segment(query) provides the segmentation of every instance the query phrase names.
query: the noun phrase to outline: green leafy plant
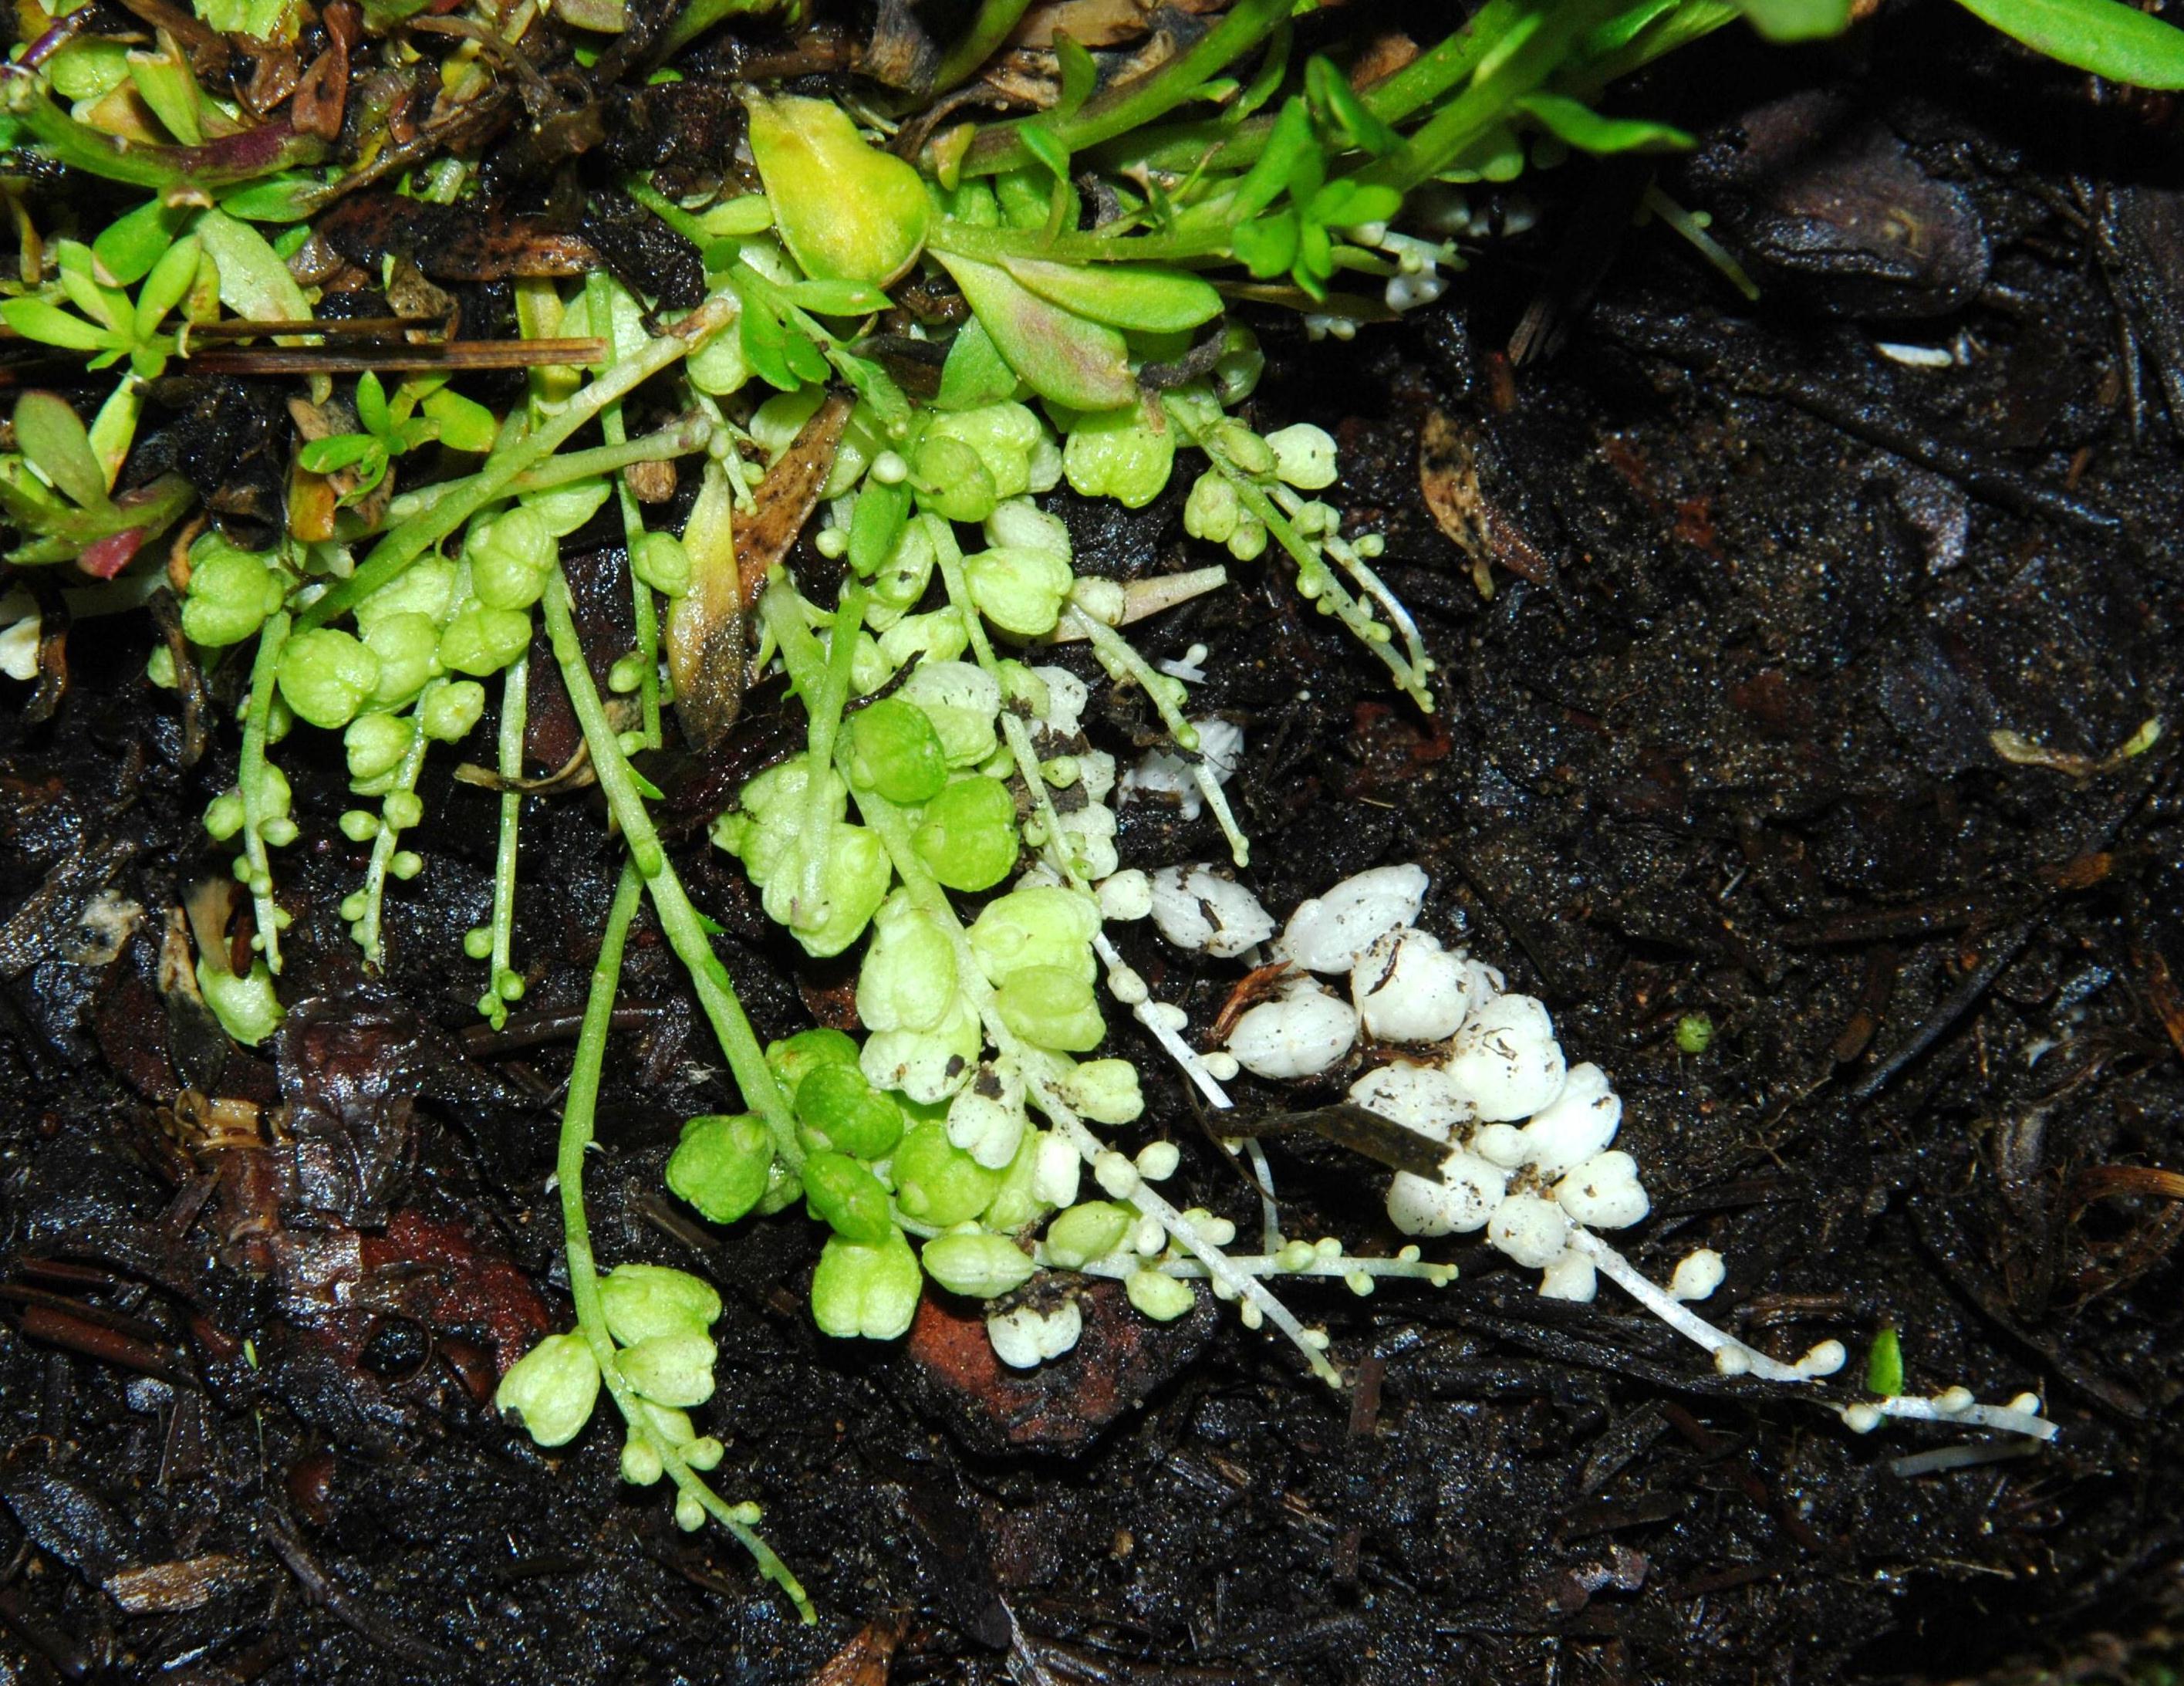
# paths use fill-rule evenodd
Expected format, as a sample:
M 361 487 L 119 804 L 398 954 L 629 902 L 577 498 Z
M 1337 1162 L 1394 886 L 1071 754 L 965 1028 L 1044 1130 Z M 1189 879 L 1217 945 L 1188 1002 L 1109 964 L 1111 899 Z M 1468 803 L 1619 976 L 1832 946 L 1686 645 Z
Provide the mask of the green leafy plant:
M 180 53 L 72 25 L 31 46 L 0 81 L 7 146 L 143 193 L 92 237 L 36 244 L 0 315 L 16 335 L 121 377 L 89 427 L 55 393 L 25 392 L 0 468 L 0 506 L 24 537 L 9 560 L 120 573 L 194 500 L 181 477 L 129 477 L 145 386 L 214 339 L 252 369 L 320 412 L 352 372 L 357 427 L 301 444 L 298 466 L 340 479 L 341 518 L 265 533 L 206 530 L 166 559 L 187 656 L 243 667 L 237 774 L 204 814 L 251 898 L 248 968 L 227 966 L 224 931 L 201 939 L 200 991 L 234 1036 L 255 1041 L 278 1022 L 283 907 L 271 859 L 304 834 L 274 752 L 292 728 L 337 733 L 354 805 L 337 822 L 369 861 L 340 909 L 369 964 L 384 958 L 388 890 L 427 868 L 413 847 L 428 756 L 473 734 L 498 689 L 493 766 L 465 770 L 500 799 L 492 911 L 463 941 L 485 974 L 478 1011 L 499 1024 L 526 987 L 513 941 L 526 796 L 581 778 L 597 782 L 627 858 L 601 939 L 563 1120 L 558 1167 L 576 1322 L 513 1367 L 499 1397 L 540 1445 L 566 1444 L 610 1398 L 632 1483 L 674 1482 L 678 1522 L 722 1522 L 809 1616 L 795 1579 L 705 1478 L 722 1454 L 689 1417 L 714 1388 L 711 1290 L 680 1272 L 596 1268 L 582 1192 L 624 946 L 643 906 L 689 976 L 743 1108 L 688 1120 L 666 1181 L 704 1219 L 732 1224 L 803 1207 L 829 1234 L 810 1293 L 817 1326 L 839 1338 L 894 1339 L 933 1290 L 983 1304 L 995 1353 L 1025 1369 L 1062 1356 L 1078 1338 L 1075 1311 L 1020 1294 L 1040 1271 L 1109 1276 L 1146 1317 L 1182 1316 L 1201 1280 L 1339 1383 L 1326 1344 L 1268 1285 L 1287 1276 L 1448 1281 L 1415 1247 L 1373 1259 L 1279 1233 L 1272 1209 L 1255 1252 L 1227 1220 L 1163 1197 L 1179 1155 L 1158 1142 L 1127 1157 L 1103 1135 L 1139 1117 L 1142 1074 L 1110 1047 L 1111 1014 L 1127 1012 L 1216 1109 L 1237 1057 L 1196 1051 L 1108 934 L 1156 900 L 1116 848 L 1123 769 L 1086 726 L 1088 687 L 1045 651 L 1071 639 L 1159 723 L 1169 787 L 1208 812 L 1240 868 L 1251 845 L 1223 792 L 1224 723 L 1192 717 L 1189 681 L 1147 661 L 1127 626 L 1264 561 L 1359 640 L 1420 709 L 1436 704 L 1426 642 L 1339 505 L 1336 443 L 1316 427 L 1261 425 L 1250 408 L 1262 360 L 1243 307 L 1292 308 L 1312 333 L 1343 335 L 1432 302 L 1462 261 L 1418 207 L 1565 155 L 1662 153 L 1691 142 L 1671 126 L 1602 111 L 1613 83 L 1741 17 L 1772 39 L 1812 40 L 1847 26 L 1847 0 L 1491 0 L 1390 75 L 1355 85 L 1340 53 L 1295 54 L 1291 0 L 1239 0 L 1150 71 L 1103 87 L 1093 56 L 1062 33 L 1049 109 L 983 126 L 753 88 L 742 93 L 760 192 L 694 193 L 665 166 L 617 184 L 697 253 L 705 302 L 675 319 L 603 269 L 569 276 L 566 254 L 516 273 L 518 340 L 485 346 L 485 362 L 531 371 L 496 411 L 449 384 L 477 348 L 354 342 L 303 277 L 333 272 L 320 207 L 399 180 L 419 208 L 483 193 L 475 103 L 498 52 L 443 64 L 445 120 L 337 166 L 318 135 L 209 99 Z M 810 1031 L 761 1047 L 662 838 L 635 755 L 665 745 L 670 704 L 701 751 L 733 723 L 746 665 L 784 679 L 804 717 L 798 752 L 744 782 L 710 833 L 807 955 L 853 957 L 861 1036 Z M 2153 87 L 2184 86 L 2184 34 L 2110 0 L 1964 0 L 1996 26 L 2071 65 Z M 1185 473 L 1183 529 L 1206 566 L 1128 585 L 1079 573 L 1067 527 L 1035 500 L 1058 487 L 1142 509 Z M 613 499 L 621 517 L 632 631 L 603 695 L 579 637 L 560 547 Z M 617 0 L 554 8 L 583 64 L 670 55 L 744 4 L 696 0 L 640 43 Z M 582 733 L 581 759 L 543 781 L 526 776 L 529 662 L 541 629 Z M 1718 1354 L 1790 1374 L 1686 1314 L 1603 1246 L 1596 1266 Z M 944 92 L 1010 33 L 1022 0 L 983 0 L 937 70 Z M 372 1 L 354 57 L 415 55 L 409 0 Z M 276 34 L 292 15 L 272 0 L 203 0 L 212 28 Z M 2019 1422 L 1897 1397 L 1901 1366 L 1863 1415 Z M 645 505 L 629 471 L 694 466 L 695 500 Z M 814 509 L 813 549 L 841 567 L 800 580 L 781 561 Z M 632 438 L 623 405 L 643 386 L 675 419 Z M 1301 991 L 1293 1004 L 1340 1029 L 1343 1003 Z M 1596 1267 L 1544 1249 L 1565 1287 Z M 1201 876 L 1194 906 L 1249 890 Z M 1604 1178 L 1603 1212 L 1635 1185 Z

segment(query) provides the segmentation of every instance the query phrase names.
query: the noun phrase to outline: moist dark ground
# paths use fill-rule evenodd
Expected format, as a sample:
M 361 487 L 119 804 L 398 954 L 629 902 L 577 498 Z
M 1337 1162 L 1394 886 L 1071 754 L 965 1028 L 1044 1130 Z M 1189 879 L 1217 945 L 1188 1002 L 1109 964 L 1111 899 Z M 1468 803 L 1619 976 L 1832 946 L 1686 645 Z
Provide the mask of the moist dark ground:
M 2174 1615 L 2184 1506 L 2176 1400 L 2183 1381 L 2176 1187 L 2127 1169 L 2184 1166 L 2177 969 L 2184 837 L 2172 745 L 2092 773 L 2008 764 L 1991 732 L 2098 762 L 2179 701 L 2179 436 L 2161 382 L 2184 252 L 2164 231 L 2176 147 L 2165 105 L 2092 100 L 1970 27 L 1914 10 L 1853 49 L 1770 56 L 1724 40 L 1648 96 L 1696 128 L 1800 87 L 1839 88 L 1912 162 L 1881 197 L 1953 183 L 1992 255 L 1984 292 L 1931 315 L 1916 275 L 1875 291 L 1838 256 L 1803 282 L 1777 269 L 1754 308 L 1658 226 L 1626 235 L 1589 314 L 1546 361 L 1507 373 L 1491 354 L 1540 292 L 1582 294 L 1587 254 L 1560 243 L 1605 172 L 1540 177 L 1544 230 L 1484 258 L 1453 308 L 1344 345 L 1266 326 L 1268 425 L 1310 417 L 1345 449 L 1338 499 L 1389 536 L 1385 570 L 1443 667 L 1429 721 L 1302 604 L 1279 564 L 1142 632 L 1154 656 L 1211 650 L 1202 697 L 1245 725 L 1250 749 L 1233 789 L 1256 851 L 1250 876 L 1270 908 L 1379 861 L 1419 860 L 1434 875 L 1429 918 L 1550 1003 L 1570 1053 L 1613 1074 L 1655 1203 L 1630 1250 L 1658 1278 L 1696 1245 L 1729 1264 L 1711 1315 L 1772 1350 L 1898 1330 L 1914 1388 L 2038 1389 L 2062 1435 L 2036 1456 L 1900 1477 L 1891 1460 L 1953 1437 L 1916 1427 L 1861 1438 L 1784 1390 L 1721 1379 L 1609 1289 L 1593 1306 L 1539 1299 L 1529 1275 L 1451 1242 L 1463 1273 L 1443 1290 L 1290 1290 L 1362 1386 L 1334 1398 L 1291 1351 L 1204 1311 L 1150 1338 L 1120 1380 L 1143 1394 L 1089 1445 L 1070 1442 L 1072 1404 L 1116 1381 L 1088 1349 L 1056 1367 L 1027 1446 L 900 1350 L 821 1339 L 801 1309 L 817 1237 L 800 1217 L 723 1231 L 679 1219 L 660 1166 L 683 1117 L 733 1103 L 718 1062 L 655 935 L 641 932 L 625 980 L 592 1177 L 593 1228 L 605 1260 L 677 1264 L 720 1282 L 722 1489 L 766 1508 L 766 1531 L 821 1613 L 801 1628 L 735 1548 L 618 1478 L 605 1421 L 542 1457 L 481 1404 L 503 1355 L 562 1319 L 558 1210 L 546 1185 L 571 1043 L 482 1041 L 469 1004 L 480 969 L 459 957 L 488 899 L 493 798 L 430 772 L 427 863 L 388 897 L 390 967 L 368 985 L 335 913 L 363 867 L 329 742 L 289 740 L 304 839 L 277 862 L 294 923 L 286 994 L 361 1054 L 285 1045 L 291 1082 L 343 1081 L 397 1128 L 355 1166 L 360 1234 L 284 1230 L 277 1191 L 245 1198 L 237 1164 L 192 1158 L 155 1120 L 197 1055 L 173 1049 L 153 985 L 156 932 L 181 889 L 218 865 L 197 827 L 237 752 L 182 767 L 170 697 L 141 679 L 148 624 L 80 627 L 73 687 L 49 723 L 9 716 L 0 872 L 10 887 L 0 1029 L 0 1680 L 1394 1682 L 1946 1678 L 2111 1658 Z M 532 969 L 519 1020 L 579 1006 L 616 857 L 582 796 L 532 802 L 518 961 Z M 727 858 L 694 843 L 682 864 L 764 1035 L 839 1013 L 847 974 L 797 963 Z M 1273 1147 L 1290 1233 L 1391 1246 L 1377 1176 L 1331 1147 Z M 1184 1145 L 1183 1186 L 1249 1231 L 1253 1209 L 1179 1086 L 1125 1025 L 1152 1098 L 1124 1146 L 1167 1135 Z M 1503 564 L 1486 601 L 1420 491 L 1421 436 L 1468 448 Z M 1074 510 L 1080 567 L 1132 575 L 1201 560 L 1179 532 L 1178 488 L 1139 514 Z M 151 912 L 117 959 L 68 958 L 84 885 L 106 879 Z M 103 1309 L 139 1367 L 28 1335 L 39 1292 Z M 1235 980 L 1131 934 L 1147 974 L 1205 1026 Z M 1128 859 L 1219 858 L 1206 824 L 1128 810 Z M 209 1558 L 125 1615 L 103 1587 L 133 1569 Z M 215 1086 L 270 1099 L 270 1061 L 215 1060 Z M 1670 177 L 1724 218 L 1760 217 L 1718 179 Z M 1095 732 L 1126 749 L 1140 711 L 1102 692 Z M 1885 360 L 1880 339 L 1962 349 L 1940 370 Z M 1237 1085 L 1246 1114 L 1294 1106 L 1295 1094 Z M 1707 1013 L 1711 1046 L 1681 1052 L 1682 1015 Z

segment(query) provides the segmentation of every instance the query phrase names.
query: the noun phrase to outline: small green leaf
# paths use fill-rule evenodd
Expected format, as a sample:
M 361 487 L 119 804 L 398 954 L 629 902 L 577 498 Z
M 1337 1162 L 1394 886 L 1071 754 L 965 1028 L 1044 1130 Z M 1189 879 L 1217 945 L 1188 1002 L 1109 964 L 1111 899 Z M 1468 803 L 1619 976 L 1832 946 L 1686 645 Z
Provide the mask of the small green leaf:
M 109 222 L 92 243 L 92 250 L 99 267 L 123 287 L 133 285 L 148 275 L 195 214 L 193 206 L 169 206 L 155 198 L 147 201 Z
M 315 213 L 326 184 L 304 172 L 292 171 L 281 173 L 220 196 L 220 208 L 234 218 L 253 222 L 291 223 L 303 221 Z
M 772 204 L 763 193 L 744 194 L 716 204 L 699 215 L 698 220 L 708 237 L 731 239 L 759 234 L 773 225 Z
M 1787 42 L 1827 38 L 1841 34 L 1848 25 L 1852 0 L 1736 0 L 1740 8 L 1758 33 L 1773 41 Z
M 196 276 L 201 250 L 199 242 L 193 236 L 174 243 L 159 259 L 140 288 L 133 325 L 138 341 L 149 341 L 166 316 L 187 293 Z
M 1223 302 L 1217 290 L 1199 277 L 1184 272 L 1132 265 L 1073 265 L 1039 260 L 1010 258 L 1003 261 L 1011 276 L 1035 294 L 1077 315 L 1128 331 L 1168 333 L 1194 327 L 1220 314 Z
M 1884 1327 L 1875 1335 L 1869 1354 L 1866 1382 L 1868 1391 L 1887 1398 L 1902 1394 L 1906 1379 L 1899 1336 L 1893 1327 Z
M 1396 190 L 1377 183 L 1360 182 L 1348 177 L 1327 182 L 1313 193 L 1303 213 L 1306 221 L 1324 227 L 1347 228 L 1390 220 L 1401 207 L 1401 196 Z
M 384 387 L 376 373 L 368 371 L 360 375 L 356 388 L 355 405 L 359 421 L 365 432 L 370 435 L 382 437 L 389 433 L 391 422 Z
M 1578 150 L 1601 155 L 1641 152 L 1663 152 L 1689 149 L 1695 142 L 1690 134 L 1665 124 L 1603 116 L 1575 100 L 1553 94 L 1535 94 L 1516 101 L 1517 109 L 1532 117 L 1546 131 Z
M 94 37 L 80 37 L 65 44 L 46 62 L 46 69 L 53 91 L 70 101 L 97 101 L 129 80 L 126 48 L 121 42 Z
M 1231 234 L 1231 248 L 1237 260 L 1256 278 L 1268 281 L 1285 273 L 1294 263 L 1298 248 L 1298 221 L 1294 213 L 1284 212 L 1273 216 L 1262 216 L 1240 225 Z
M 2116 0 L 1958 0 L 1967 8 L 1995 28 L 2052 59 L 2099 76 L 2151 89 L 2184 89 L 2184 31 Z
M 125 329 L 134 311 L 125 294 L 100 283 L 93 274 L 92 249 L 75 241 L 56 242 L 54 251 L 58 278 L 64 293 L 81 312 L 95 321 L 118 331 Z
M 944 365 L 936 406 L 945 412 L 973 409 L 1013 398 L 1019 384 L 1018 376 L 1003 358 L 983 325 L 974 317 L 958 330 Z
M 794 283 L 782 288 L 783 295 L 801 309 L 820 315 L 843 316 L 866 315 L 888 309 L 890 302 L 880 289 L 856 282 L 811 280 Z
M 297 458 L 301 466 L 311 473 L 329 474 L 355 466 L 379 447 L 379 442 L 369 433 L 351 433 L 330 436 L 304 444 Z
M 299 321 L 310 319 L 312 310 L 296 279 L 265 238 L 254 228 L 217 209 L 204 211 L 195 232 L 218 269 L 220 301 L 240 315 L 259 321 Z
M 878 363 L 838 346 L 828 344 L 825 354 L 835 370 L 870 406 L 883 433 L 894 437 L 908 426 L 911 417 L 910 404 L 896 382 Z
M 1232 125 L 1239 124 L 1257 111 L 1279 91 L 1286 75 L 1291 37 L 1290 25 L 1285 21 L 1278 26 L 1264 53 L 1260 67 L 1243 91 L 1223 109 L 1222 121 Z
M 473 454 L 490 453 L 498 436 L 498 423 L 491 409 L 446 388 L 426 396 L 421 407 L 437 426 L 439 440 L 451 449 Z
M 1288 182 L 1300 159 L 1319 145 L 1312 132 L 1308 107 L 1301 97 L 1291 96 L 1279 112 L 1262 154 L 1235 191 L 1229 209 L 1240 222 L 1253 217 L 1274 202 Z
M 114 336 L 110 330 L 103 329 L 40 298 L 23 298 L 0 302 L 0 320 L 25 338 L 73 350 L 93 350 L 111 345 Z
M 1060 72 L 1060 93 L 1050 113 L 1058 120 L 1066 120 L 1075 114 L 1094 90 L 1097 81 L 1097 65 L 1086 48 L 1068 34 L 1057 32 L 1052 38 L 1052 48 L 1056 56 Z
M 1019 132 L 1022 142 L 1034 157 L 1058 182 L 1067 183 L 1070 172 L 1070 154 L 1068 148 L 1048 129 L 1039 123 L 1028 123 Z
M 938 254 L 1004 359 L 1041 396 L 1078 410 L 1115 409 L 1134 399 L 1138 388 L 1128 366 L 1128 345 L 1117 330 L 1077 315 L 1034 293 L 999 267 L 953 254 Z
M 1329 121 L 1351 146 L 1378 156 L 1394 151 L 1401 141 L 1395 131 L 1365 106 L 1337 67 L 1327 58 L 1316 56 L 1306 64 L 1306 91 Z
M 128 57 L 130 76 L 145 103 L 176 141 L 188 146 L 199 145 L 203 138 L 199 110 L 199 96 L 196 81 L 187 65 L 177 59 L 134 51 Z
M 64 495 L 81 509 L 102 509 L 109 505 L 106 478 L 82 423 L 72 408 L 56 394 L 31 390 L 20 398 L 13 416 L 17 444 L 24 456 Z

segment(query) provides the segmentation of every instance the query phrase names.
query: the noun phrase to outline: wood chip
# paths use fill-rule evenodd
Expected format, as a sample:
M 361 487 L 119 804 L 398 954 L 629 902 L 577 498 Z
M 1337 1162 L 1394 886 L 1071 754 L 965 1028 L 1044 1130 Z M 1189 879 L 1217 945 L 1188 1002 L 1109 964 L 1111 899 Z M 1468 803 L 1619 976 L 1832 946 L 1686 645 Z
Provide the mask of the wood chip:
M 258 1572 L 248 1561 L 229 1555 L 215 1553 L 192 1559 L 143 1566 L 119 1572 L 105 1579 L 104 1588 L 122 1610 L 131 1615 L 163 1614 L 194 1610 L 258 1578 Z

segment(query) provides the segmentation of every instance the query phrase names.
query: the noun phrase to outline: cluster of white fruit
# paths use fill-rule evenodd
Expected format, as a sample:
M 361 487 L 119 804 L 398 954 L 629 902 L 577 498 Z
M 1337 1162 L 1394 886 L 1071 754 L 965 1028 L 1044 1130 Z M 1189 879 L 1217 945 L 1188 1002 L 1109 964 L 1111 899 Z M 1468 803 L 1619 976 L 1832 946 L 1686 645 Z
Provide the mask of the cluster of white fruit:
M 1347 1056 L 1363 1034 L 1383 1044 L 1444 1045 L 1432 1063 L 1405 1059 L 1376 1067 L 1350 1089 L 1352 1102 L 1451 1147 L 1438 1180 L 1399 1172 L 1387 1198 L 1391 1220 L 1407 1234 L 1431 1237 L 1486 1230 L 1489 1242 L 1520 1264 L 1545 1271 L 1542 1291 L 1555 1297 L 1590 1301 L 1597 1275 L 1591 1258 L 1568 1245 L 1573 1224 L 1613 1230 L 1639 1222 L 1651 1209 L 1633 1158 L 1610 1147 L 1621 1120 L 1621 1103 L 1596 1065 L 1568 1066 L 1545 1007 L 1535 997 L 1507 991 L 1500 972 L 1416 927 L 1429 880 L 1421 867 L 1404 864 L 1368 871 L 1299 906 L 1271 951 L 1295 970 L 1274 998 L 1250 1008 L 1235 1024 L 1227 1049 L 1240 1067 L 1264 1078 L 1290 1079 L 1318 1075 Z M 1152 876 L 1152 917 L 1169 941 L 1223 957 L 1241 956 L 1273 935 L 1274 924 L 1249 890 L 1203 865 L 1164 868 Z M 1322 985 L 1314 974 L 1349 975 L 1348 1000 Z
M 1363 1039 L 1407 1051 L 1359 1076 L 1347 1091 L 1351 1102 L 1449 1148 L 1435 1177 L 1397 1171 L 1386 1197 L 1390 1219 L 1401 1232 L 1426 1237 L 1484 1231 L 1490 1244 L 1519 1265 L 1542 1272 L 1539 1292 L 1550 1298 L 1590 1303 L 1605 1274 L 1652 1314 L 1710 1352 L 1721 1374 L 1808 1383 L 1840 1371 L 1847 1356 L 1841 1342 L 1822 1341 L 1793 1363 L 1782 1362 L 1704 1321 L 1687 1306 L 1712 1294 L 1726 1276 L 1721 1256 L 1703 1248 L 1685 1257 L 1663 1289 L 1596 1234 L 1638 1224 L 1651 1209 L 1635 1158 L 1614 1147 L 1623 1104 L 1596 1064 L 1568 1065 L 1543 1003 L 1507 989 L 1501 972 L 1417 927 L 1429 879 L 1415 863 L 1373 868 L 1301 904 L 1281 930 L 1248 889 L 1204 863 L 1163 868 L 1150 876 L 1150 913 L 1167 941 L 1218 957 L 1287 963 L 1272 996 L 1241 1013 L 1227 1038 L 1228 1060 L 1263 1079 L 1290 1080 L 1321 1075 L 1348 1058 Z M 1892 1416 L 1982 1426 L 2047 1439 L 2056 1432 L 2031 1394 L 1985 1407 L 1958 1387 L 1932 1398 L 1883 1397 L 1839 1407 L 1843 1421 L 1861 1433 Z M 1347 974 L 1347 998 L 1319 980 Z

